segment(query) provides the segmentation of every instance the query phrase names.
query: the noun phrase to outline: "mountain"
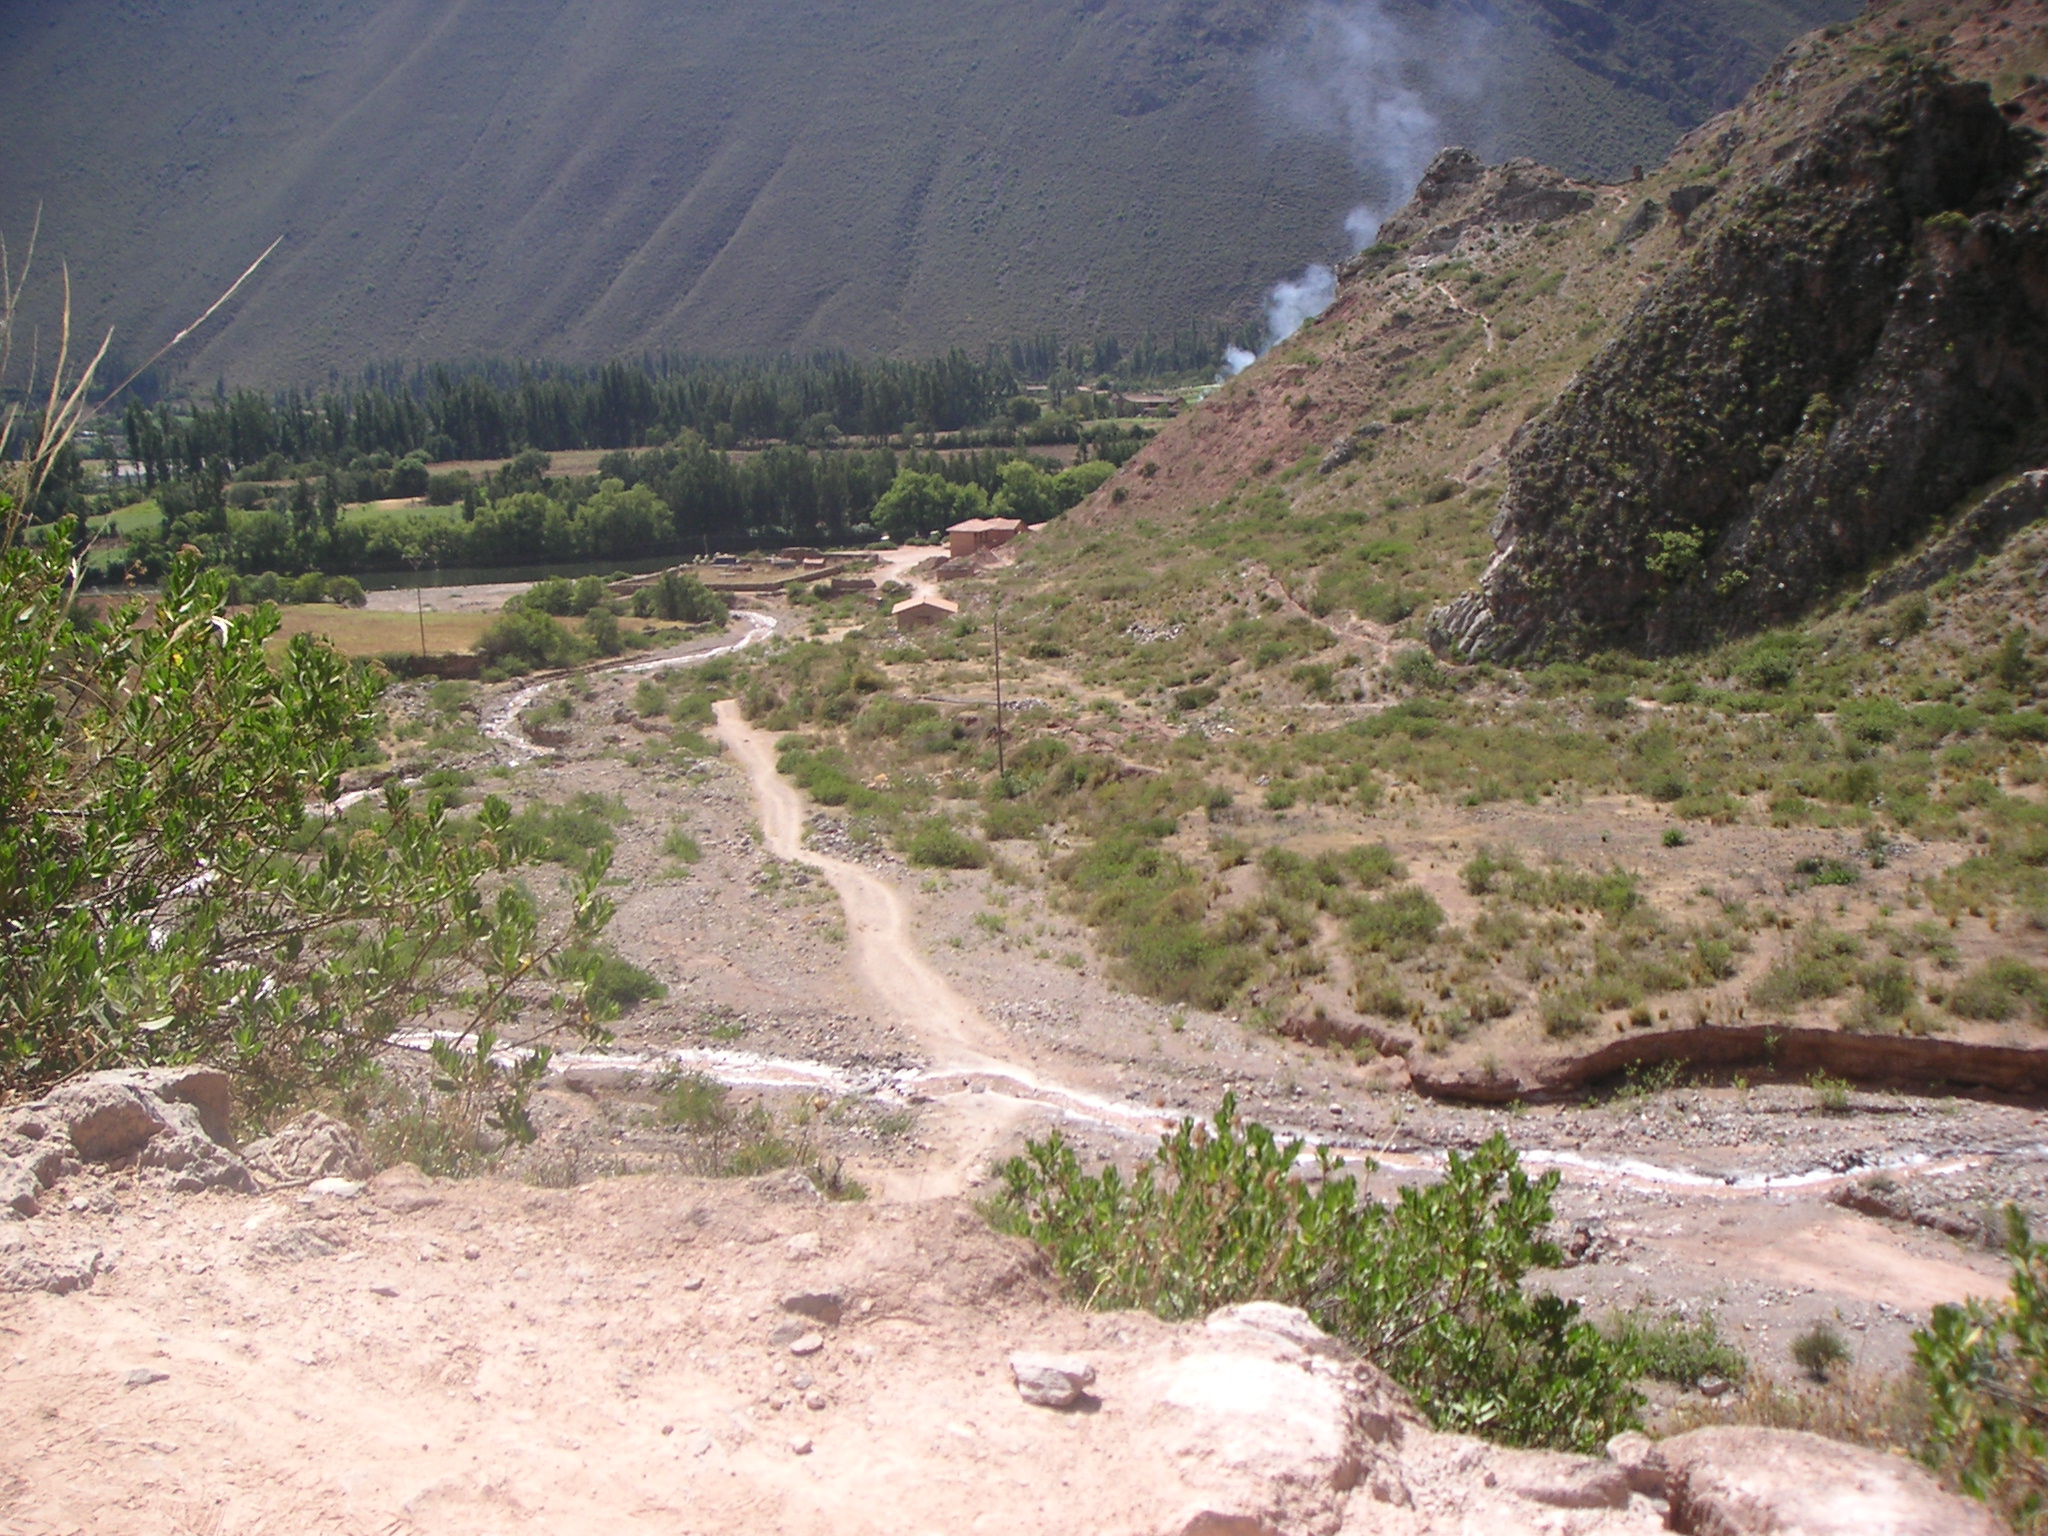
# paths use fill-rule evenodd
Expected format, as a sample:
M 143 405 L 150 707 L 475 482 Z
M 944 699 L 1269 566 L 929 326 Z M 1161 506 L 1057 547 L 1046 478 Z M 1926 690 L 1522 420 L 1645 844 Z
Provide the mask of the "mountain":
M 1942 528 L 1963 541 L 1949 554 L 1927 551 L 1928 582 L 1995 544 L 2040 508 L 2030 473 L 2048 460 L 2048 170 L 2039 156 L 2048 119 L 2048 14 L 2040 4 L 1986 7 L 1958 21 L 1945 7 L 1889 4 L 1791 47 L 1741 106 L 1702 125 L 1639 184 L 1599 185 L 1524 160 L 1490 168 L 1462 150 L 1442 153 L 1374 248 L 1347 267 L 1332 309 L 1165 432 L 1076 516 L 1097 529 L 1255 517 L 1266 534 L 1256 553 L 1317 614 L 1345 611 L 1426 628 L 1439 652 L 1465 659 L 1526 660 L 1620 649 L 1671 654 L 1796 619 Z
M 745 8 L 613 0 L 339 0 L 317 6 L 243 0 L 21 0 L 0 13 L 0 225 L 17 249 L 40 207 L 46 254 L 69 259 L 81 321 L 115 327 L 122 357 L 144 357 L 280 234 L 285 243 L 233 312 L 184 355 L 195 378 L 314 383 L 374 360 L 507 355 L 590 359 L 644 349 L 743 350 L 822 346 L 915 355 L 1049 329 L 1093 337 L 1249 318 L 1264 287 L 1310 260 L 1339 256 L 1348 211 L 1392 204 L 1441 142 L 1537 157 L 1584 177 L 1612 177 L 1662 156 L 1680 133 L 1737 98 L 1791 35 L 1853 8 L 1853 0 L 1405 0 L 1337 5 L 1299 0 L 1090 0 L 1064 8 L 923 0 L 769 0 Z

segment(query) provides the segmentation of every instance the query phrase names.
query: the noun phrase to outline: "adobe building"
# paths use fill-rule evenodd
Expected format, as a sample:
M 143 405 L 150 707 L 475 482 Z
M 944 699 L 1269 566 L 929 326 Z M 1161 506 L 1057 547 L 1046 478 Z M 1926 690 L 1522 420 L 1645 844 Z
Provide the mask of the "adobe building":
M 913 596 L 894 605 L 892 614 L 899 632 L 908 632 L 943 622 L 957 616 L 959 609 L 956 603 L 935 596 Z
M 1024 532 L 1027 526 L 1022 519 L 993 518 L 975 518 L 952 525 L 947 529 L 950 559 L 957 559 L 1004 545 Z

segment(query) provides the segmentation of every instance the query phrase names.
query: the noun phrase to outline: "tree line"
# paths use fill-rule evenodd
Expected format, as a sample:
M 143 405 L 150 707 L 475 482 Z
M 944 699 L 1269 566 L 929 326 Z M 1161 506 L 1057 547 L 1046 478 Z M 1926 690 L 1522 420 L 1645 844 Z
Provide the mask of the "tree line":
M 1075 504 L 1114 471 L 1103 459 L 1064 469 L 1005 449 L 948 454 L 875 448 L 813 452 L 784 444 L 753 455 L 726 454 L 687 430 L 674 445 L 605 454 L 592 477 L 549 477 L 549 456 L 529 449 L 480 480 L 459 472 L 425 477 L 429 508 L 343 513 L 333 473 L 319 483 L 305 478 L 253 501 L 200 499 L 201 487 L 174 481 L 161 488 L 162 526 L 130 533 L 112 577 L 162 569 L 177 548 L 192 544 L 213 564 L 243 573 L 316 571 L 342 573 L 419 567 L 639 559 L 751 548 L 866 541 L 882 531 L 899 537 L 930 532 L 957 518 L 991 511 L 1040 521 Z M 391 472 L 426 471 L 418 460 L 405 460 Z

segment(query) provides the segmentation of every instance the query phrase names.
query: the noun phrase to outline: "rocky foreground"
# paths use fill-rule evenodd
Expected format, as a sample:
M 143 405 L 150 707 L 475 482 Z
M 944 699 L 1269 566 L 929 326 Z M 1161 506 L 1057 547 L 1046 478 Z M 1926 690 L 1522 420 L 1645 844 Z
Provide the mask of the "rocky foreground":
M 371 1178 L 347 1129 L 316 1116 L 240 1151 L 228 1144 L 220 1073 L 106 1073 L 9 1115 L 0 1151 L 35 1187 L 0 1232 L 0 1325 L 13 1347 L 0 1357 L 0 1519 L 8 1533 L 216 1531 L 1120 1531 L 1219 1535 L 1640 1532 L 1991 1533 L 1999 1524 L 1903 1461 L 1796 1434 L 1715 1427 L 1657 1442 L 1624 1435 L 1603 1459 L 1511 1450 L 1429 1430 L 1395 1386 L 1291 1309 L 1255 1303 L 1175 1326 L 1141 1314 L 1088 1315 L 1061 1302 L 1036 1256 L 956 1201 L 825 1205 L 803 1179 L 734 1184 L 651 1176 L 548 1191 L 490 1179 L 448 1184 L 401 1166 Z

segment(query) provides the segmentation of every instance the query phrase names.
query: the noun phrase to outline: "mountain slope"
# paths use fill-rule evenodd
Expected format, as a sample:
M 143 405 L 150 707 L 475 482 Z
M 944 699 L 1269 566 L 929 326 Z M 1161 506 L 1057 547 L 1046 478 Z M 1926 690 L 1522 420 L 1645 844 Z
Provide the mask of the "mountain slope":
M 49 249 L 70 258 L 85 321 L 120 326 L 126 356 L 149 351 L 279 233 L 287 242 L 237 312 L 186 359 L 196 376 L 306 381 L 377 358 L 502 353 L 590 358 L 647 347 L 712 350 L 822 345 L 917 354 L 1054 326 L 1071 334 L 1134 333 L 1248 314 L 1265 284 L 1336 247 L 1347 210 L 1392 195 L 1444 137 L 1608 176 L 1661 154 L 1679 132 L 1736 96 L 1792 32 L 1850 8 L 1849 0 L 1670 0 L 1606 9 L 1535 0 L 1499 5 L 1255 5 L 1246 0 L 1101 0 L 1072 10 L 1004 5 L 770 3 L 746 8 L 677 7 L 650 0 L 339 0 L 328 6 L 43 1 L 0 14 L 0 225 L 17 239 L 40 204 Z M 1349 132 L 1378 98 L 1409 105 L 1408 138 Z M 1378 61 L 1380 98 L 1359 85 Z
M 1640 185 L 1588 185 L 1526 162 L 1490 169 L 1446 151 L 1374 250 L 1348 268 L 1333 309 L 1167 431 L 1077 516 L 1088 527 L 1195 522 L 1259 560 L 1320 613 L 1370 603 L 1404 615 L 1470 592 L 1435 622 L 1443 649 L 1502 658 L 1623 645 L 1669 651 L 1789 619 L 2048 453 L 2048 381 L 2041 375 L 2048 241 L 2040 227 L 2038 128 L 2048 122 L 2048 14 L 2038 3 L 1985 7 L 1959 26 L 1936 4 L 1880 5 L 1861 24 L 1796 44 L 1740 109 L 1704 125 Z M 1361 553 L 1394 538 L 1419 544 L 1399 568 Z

